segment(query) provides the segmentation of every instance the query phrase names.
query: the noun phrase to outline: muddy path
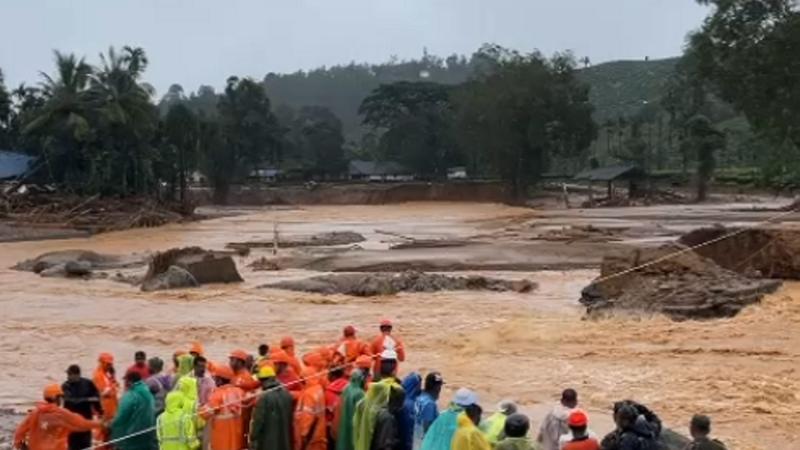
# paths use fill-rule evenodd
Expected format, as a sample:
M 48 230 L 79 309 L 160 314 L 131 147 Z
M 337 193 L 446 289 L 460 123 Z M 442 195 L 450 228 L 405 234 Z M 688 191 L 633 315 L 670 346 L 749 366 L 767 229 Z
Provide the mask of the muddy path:
M 136 349 L 164 357 L 193 340 L 203 341 L 211 358 L 220 361 L 234 347 L 254 348 L 261 342 L 275 343 L 284 334 L 293 334 L 302 350 L 333 341 L 346 324 L 352 324 L 371 337 L 379 317 L 392 316 L 410 352 L 402 371 L 440 369 L 449 383 L 445 398 L 460 385 L 476 388 L 489 408 L 500 398 L 513 398 L 534 414 L 534 426 L 563 387 L 576 387 L 602 430 L 610 425 L 607 411 L 612 401 L 631 397 L 655 407 L 669 425 L 682 430 L 692 413 L 708 413 L 715 419 L 717 433 L 731 448 L 749 450 L 790 450 L 800 427 L 800 377 L 800 284 L 790 283 L 758 306 L 750 307 L 735 318 L 709 322 L 672 322 L 660 317 L 592 322 L 582 320 L 584 310 L 577 301 L 581 289 L 598 274 L 591 262 L 607 250 L 637 239 L 583 244 L 535 240 L 538 226 L 565 228 L 582 222 L 597 223 L 597 213 L 542 212 L 489 204 L 416 204 L 383 206 L 311 207 L 288 211 L 249 209 L 238 215 L 193 223 L 109 233 L 86 238 L 0 244 L 0 358 L 14 362 L 0 373 L 0 406 L 24 409 L 37 399 L 43 383 L 62 380 L 63 369 L 75 362 L 89 372 L 99 351 L 113 351 L 126 367 Z M 326 249 L 330 254 L 343 256 L 348 263 L 366 254 L 365 262 L 400 260 L 405 250 L 388 250 L 402 235 L 422 239 L 468 240 L 474 244 L 455 248 L 411 249 L 420 262 L 432 255 L 456 252 L 459 260 L 514 260 L 503 253 L 510 248 L 526 258 L 557 258 L 559 250 L 567 263 L 583 259 L 583 264 L 546 270 L 534 266 L 499 271 L 490 267 L 456 272 L 511 280 L 525 278 L 540 285 L 534 293 L 449 291 L 360 298 L 341 295 L 321 295 L 257 288 L 263 284 L 306 278 L 322 273 L 308 268 L 253 272 L 246 264 L 271 253 L 265 248 L 235 259 L 246 282 L 235 285 L 213 285 L 192 289 L 144 293 L 131 286 L 106 280 L 43 279 L 34 274 L 6 269 L 18 262 L 45 252 L 77 248 L 112 254 L 146 253 L 190 244 L 222 250 L 227 242 L 271 239 L 276 222 L 281 234 L 288 237 L 332 231 L 354 231 L 367 238 L 358 248 Z M 628 218 L 625 210 L 603 211 L 609 220 L 628 220 L 635 226 L 649 228 L 649 220 Z M 706 211 L 682 210 L 698 222 L 715 223 L 720 218 Z M 676 214 L 656 209 L 641 214 Z

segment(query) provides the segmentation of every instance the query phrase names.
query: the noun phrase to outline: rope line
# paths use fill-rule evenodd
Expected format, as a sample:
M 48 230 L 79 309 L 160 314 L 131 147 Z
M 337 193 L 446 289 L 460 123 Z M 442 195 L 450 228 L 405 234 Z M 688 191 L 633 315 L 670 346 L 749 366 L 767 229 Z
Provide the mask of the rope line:
M 286 384 L 280 384 L 274 387 L 254 393 L 250 393 L 242 400 L 223 404 L 209 410 L 213 411 L 237 404 L 242 404 L 247 401 L 257 398 L 269 392 L 295 385 L 311 379 L 329 375 L 330 373 L 339 370 L 343 370 L 356 364 L 354 362 L 349 363 L 327 369 L 313 374 L 313 375 L 303 378 L 299 378 Z M 87 447 L 82 450 L 95 450 L 127 440 L 131 438 L 149 433 L 158 429 L 157 425 L 139 431 Z M 199 410 L 191 415 L 192 419 L 200 416 Z M 378 355 L 374 355 L 370 358 L 376 359 Z

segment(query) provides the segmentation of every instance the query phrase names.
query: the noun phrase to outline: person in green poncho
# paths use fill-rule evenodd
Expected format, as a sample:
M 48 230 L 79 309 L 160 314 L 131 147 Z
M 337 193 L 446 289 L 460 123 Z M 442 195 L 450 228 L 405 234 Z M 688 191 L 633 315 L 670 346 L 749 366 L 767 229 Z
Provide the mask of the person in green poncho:
M 364 397 L 365 378 L 363 372 L 359 370 L 355 370 L 351 375 L 349 384 L 343 392 L 341 398 L 337 412 L 337 420 L 333 421 L 336 425 L 336 450 L 354 450 L 354 438 L 353 429 L 354 417 L 357 405 Z
M 353 418 L 354 450 L 370 450 L 378 414 L 381 410 L 387 406 L 390 398 L 391 384 L 389 383 L 376 382 L 371 384 L 364 398 L 357 404 Z
M 129 372 L 126 376 L 126 382 L 131 386 L 122 397 L 118 411 L 111 425 L 111 440 L 124 439 L 113 444 L 117 450 L 153 450 L 158 449 L 155 428 L 155 401 L 148 387 L 141 379 L 141 375 L 137 372 Z
M 449 408 L 439 415 L 427 431 L 422 442 L 421 450 L 451 450 L 451 446 L 453 439 L 458 427 L 458 418 L 464 411 L 467 407 L 478 404 L 477 395 L 472 391 L 466 388 L 462 388 L 457 391 Z

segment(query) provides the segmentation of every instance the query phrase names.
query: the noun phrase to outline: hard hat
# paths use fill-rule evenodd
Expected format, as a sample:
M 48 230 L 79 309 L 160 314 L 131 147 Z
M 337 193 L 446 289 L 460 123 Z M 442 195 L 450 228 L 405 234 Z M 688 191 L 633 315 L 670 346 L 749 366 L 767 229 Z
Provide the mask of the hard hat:
M 204 348 L 202 344 L 200 342 L 194 341 L 191 345 L 189 353 L 196 353 L 201 356 L 203 356 L 205 352 L 204 353 Z
M 276 376 L 275 371 L 272 366 L 267 365 L 263 365 L 265 366 L 260 367 L 258 371 L 257 377 L 258 379 L 262 379 L 271 378 Z
M 466 388 L 460 388 L 455 394 L 453 399 L 453 403 L 460 406 L 465 407 L 477 404 L 478 400 L 477 394 L 471 390 Z
M 393 326 L 392 322 L 390 319 L 386 318 L 382 319 L 381 318 L 380 325 L 381 327 L 388 326 L 390 327 Z
M 372 358 L 368 356 L 364 355 L 360 355 L 355 361 L 355 364 L 357 368 L 364 369 L 368 369 L 372 367 Z
M 356 332 L 355 326 L 349 325 L 345 327 L 343 331 L 344 336 L 355 336 Z
M 274 363 L 281 363 L 288 364 L 290 363 L 290 359 L 287 353 L 280 349 L 275 349 L 270 352 L 269 359 Z
M 584 411 L 580 410 L 574 410 L 569 416 L 568 421 L 568 425 L 572 427 L 583 427 L 588 425 L 588 419 L 587 415 Z
M 235 377 L 233 370 L 229 367 L 225 365 L 214 365 L 211 371 L 212 375 L 216 377 L 230 381 Z
M 45 400 L 55 399 L 57 397 L 64 395 L 62 388 L 59 384 L 50 384 L 45 387 L 43 392 L 43 396 Z
M 290 336 L 287 336 L 282 338 L 280 342 L 280 346 L 281 348 L 294 347 L 295 345 L 294 339 Z
M 110 353 L 104 352 L 99 354 L 98 361 L 101 363 L 109 364 L 113 364 L 114 360 L 114 356 Z
M 246 351 L 238 349 L 237 350 L 233 350 L 229 355 L 230 358 L 234 358 L 239 359 L 243 361 L 245 361 L 248 359 L 249 355 Z

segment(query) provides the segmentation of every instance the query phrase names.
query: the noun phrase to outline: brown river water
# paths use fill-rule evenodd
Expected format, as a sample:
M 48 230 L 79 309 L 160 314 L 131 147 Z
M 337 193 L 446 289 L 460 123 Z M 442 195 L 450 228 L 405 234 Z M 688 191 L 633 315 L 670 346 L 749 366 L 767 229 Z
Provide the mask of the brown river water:
M 800 422 L 800 283 L 787 283 L 783 289 L 733 319 L 704 322 L 673 322 L 659 317 L 582 321 L 583 310 L 577 302 L 581 288 L 597 275 L 597 269 L 473 273 L 514 279 L 528 278 L 541 284 L 535 293 L 448 292 L 369 298 L 307 294 L 257 288 L 268 282 L 310 276 L 317 273 L 298 269 L 276 272 L 253 272 L 245 265 L 265 252 L 236 258 L 245 283 L 149 293 L 109 280 L 82 281 L 46 278 L 6 269 L 19 261 L 53 250 L 86 249 L 115 254 L 150 252 L 189 244 L 221 250 L 227 242 L 271 238 L 276 222 L 282 237 L 338 230 L 357 231 L 369 239 L 361 247 L 371 251 L 385 250 L 395 235 L 423 238 L 464 238 L 497 234 L 499 249 L 520 244 L 520 224 L 537 223 L 536 211 L 490 204 L 415 203 L 383 206 L 321 206 L 290 210 L 252 209 L 230 216 L 200 222 L 104 234 L 88 238 L 0 244 L 0 358 L 7 363 L 0 373 L 0 405 L 23 409 L 37 399 L 45 382 L 61 381 L 67 364 L 78 363 L 89 374 L 99 351 L 113 351 L 122 367 L 128 365 L 136 349 L 165 358 L 194 340 L 203 341 L 211 359 L 220 360 L 235 346 L 254 350 L 260 342 L 275 343 L 282 335 L 293 334 L 301 350 L 335 340 L 343 326 L 352 324 L 371 337 L 381 316 L 393 318 L 410 356 L 401 370 L 442 370 L 451 390 L 463 385 L 475 388 L 490 407 L 501 398 L 515 399 L 537 418 L 565 387 L 576 387 L 600 432 L 610 427 L 608 408 L 614 400 L 633 398 L 654 408 L 668 424 L 682 432 L 692 413 L 712 415 L 716 434 L 735 450 L 797 449 Z

